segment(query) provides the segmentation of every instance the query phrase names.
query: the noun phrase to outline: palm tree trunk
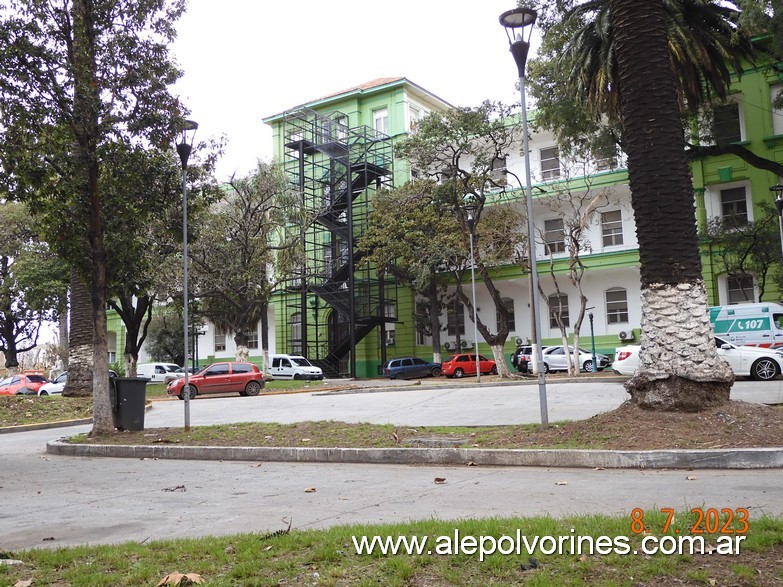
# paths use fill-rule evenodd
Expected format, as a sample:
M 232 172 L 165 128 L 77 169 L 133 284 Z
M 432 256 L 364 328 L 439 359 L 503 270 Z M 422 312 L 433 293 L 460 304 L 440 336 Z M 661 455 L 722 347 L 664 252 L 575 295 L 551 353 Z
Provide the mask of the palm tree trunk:
M 70 327 L 68 343 L 68 380 L 63 392 L 63 396 L 82 397 L 88 397 L 92 395 L 93 366 L 93 327 L 90 294 L 88 288 L 81 280 L 76 269 L 72 269 L 70 280 Z
M 707 299 L 698 248 L 693 187 L 687 159 L 674 78 L 668 55 L 663 0 L 609 0 L 617 60 L 620 106 L 627 147 L 629 180 L 636 223 L 641 267 L 642 346 L 638 371 L 626 385 L 634 403 L 651 409 L 694 411 L 727 401 L 734 378 L 731 369 L 717 354 L 708 315 Z

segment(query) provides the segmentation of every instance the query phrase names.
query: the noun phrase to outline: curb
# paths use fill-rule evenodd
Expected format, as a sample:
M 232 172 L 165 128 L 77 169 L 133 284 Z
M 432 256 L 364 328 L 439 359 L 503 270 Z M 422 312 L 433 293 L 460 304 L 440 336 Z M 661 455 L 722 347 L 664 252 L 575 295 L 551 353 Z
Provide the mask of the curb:
M 9 433 L 32 431 L 54 428 L 74 426 L 92 423 L 92 418 L 86 418 L 84 419 L 70 420 L 21 425 L 10 426 L 6 427 L 0 427 L 0 434 Z
M 631 451 L 544 449 L 474 449 L 452 448 L 358 448 L 234 447 L 153 445 L 149 446 L 72 444 L 60 441 L 49 441 L 46 446 L 46 452 L 53 455 L 83 457 L 109 457 L 151 459 L 250 461 L 312 463 L 316 462 L 333 463 L 516 466 L 588 468 L 679 469 L 750 469 L 783 468 L 783 448 L 755 448 L 727 450 L 723 449 Z

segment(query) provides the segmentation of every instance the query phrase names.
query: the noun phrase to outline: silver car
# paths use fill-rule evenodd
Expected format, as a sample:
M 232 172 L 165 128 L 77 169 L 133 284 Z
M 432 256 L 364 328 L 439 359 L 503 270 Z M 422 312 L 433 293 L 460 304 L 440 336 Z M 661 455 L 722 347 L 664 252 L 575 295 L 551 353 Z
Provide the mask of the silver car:
M 543 361 L 546 372 L 555 371 L 567 371 L 568 366 L 565 347 L 561 345 L 548 347 L 543 351 Z M 579 347 L 578 352 L 577 363 L 580 369 L 588 372 L 592 372 L 592 353 Z M 611 364 L 611 360 L 608 356 L 596 353 L 597 371 L 601 371 Z M 573 357 L 574 347 L 569 346 L 567 352 Z

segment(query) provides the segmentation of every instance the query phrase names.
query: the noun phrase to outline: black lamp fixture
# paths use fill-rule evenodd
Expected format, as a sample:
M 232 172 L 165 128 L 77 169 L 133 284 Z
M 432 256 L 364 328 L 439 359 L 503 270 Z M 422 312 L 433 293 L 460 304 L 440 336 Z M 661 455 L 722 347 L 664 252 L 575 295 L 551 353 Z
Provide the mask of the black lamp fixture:
M 192 148 L 196 130 L 198 129 L 198 123 L 191 120 L 185 120 L 179 135 L 179 139 L 176 146 L 177 152 L 181 161 L 182 169 L 185 170 L 187 166 L 188 161 Z
M 533 26 L 537 17 L 537 12 L 534 10 L 520 7 L 504 12 L 499 19 L 500 23 L 505 29 L 509 42 L 510 50 L 518 68 L 519 77 L 524 77 L 524 70 L 529 49 Z
M 460 207 L 463 213 L 470 232 L 474 234 L 476 224 L 478 217 L 478 204 L 475 197 L 471 195 L 464 198 Z

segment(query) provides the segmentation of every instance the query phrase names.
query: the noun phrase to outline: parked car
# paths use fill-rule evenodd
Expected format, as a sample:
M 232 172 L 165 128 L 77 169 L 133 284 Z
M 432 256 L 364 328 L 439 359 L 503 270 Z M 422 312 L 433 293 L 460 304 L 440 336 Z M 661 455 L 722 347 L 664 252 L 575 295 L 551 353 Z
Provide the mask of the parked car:
M 23 373 L 7 377 L 0 382 L 0 395 L 36 395 L 40 387 L 49 381 L 43 375 L 35 374 L 25 374 Z
M 717 349 L 717 354 L 727 362 L 736 376 L 749 376 L 757 380 L 770 380 L 775 378 L 783 372 L 783 356 L 771 349 L 751 346 L 737 346 L 719 337 L 714 338 Z M 638 365 L 639 345 L 631 345 L 617 348 L 617 358 L 612 365 L 612 370 L 623 375 L 633 375 Z
M 38 391 L 38 396 L 57 395 L 61 395 L 67 383 L 68 377 L 67 370 L 58 376 L 52 381 L 41 386 Z M 109 378 L 111 379 L 119 377 L 114 370 L 109 370 Z
M 67 382 L 67 371 L 57 376 L 54 380 L 41 386 L 38 390 L 38 396 L 57 395 L 61 395 Z
M 222 393 L 238 393 L 243 396 L 257 396 L 265 386 L 263 374 L 255 364 L 240 362 L 221 362 L 211 364 L 195 375 L 188 378 L 188 386 L 191 400 L 198 395 Z M 167 394 L 172 397 L 177 397 L 181 400 L 185 399 L 183 389 L 185 383 L 184 376 L 170 382 L 167 387 Z
M 322 380 L 324 377 L 322 369 L 311 364 L 309 360 L 302 356 L 282 354 L 274 354 L 269 357 L 270 363 L 266 372 L 268 379 L 303 380 Z
M 179 365 L 171 363 L 143 363 L 137 365 L 137 377 L 144 377 L 149 379 L 148 383 L 163 383 L 167 384 L 173 380 L 180 377 L 184 377 L 184 371 Z
M 384 363 L 383 368 L 383 376 L 392 379 L 403 379 L 432 376 L 437 377 L 441 375 L 441 363 L 436 363 L 428 362 L 422 359 L 414 357 L 403 357 L 389 360 Z
M 568 367 L 566 351 L 573 357 L 574 347 L 569 346 L 567 351 L 563 345 L 547 347 L 543 351 L 543 359 L 545 372 L 556 371 L 567 371 Z M 577 360 L 580 370 L 588 372 L 592 372 L 592 352 L 579 347 Z M 606 355 L 596 353 L 597 367 L 597 371 L 601 371 L 611 364 L 611 359 Z
M 531 345 L 520 345 L 511 356 L 511 362 L 518 372 L 527 373 L 530 368 L 530 363 L 532 362 L 533 348 Z M 549 347 L 543 346 L 542 351 L 546 350 Z
M 441 363 L 441 373 L 449 377 L 461 378 L 466 375 L 476 375 L 476 354 L 457 354 L 449 357 Z M 496 364 L 494 360 L 488 359 L 482 355 L 478 355 L 479 363 L 481 374 L 497 374 L 497 369 Z

